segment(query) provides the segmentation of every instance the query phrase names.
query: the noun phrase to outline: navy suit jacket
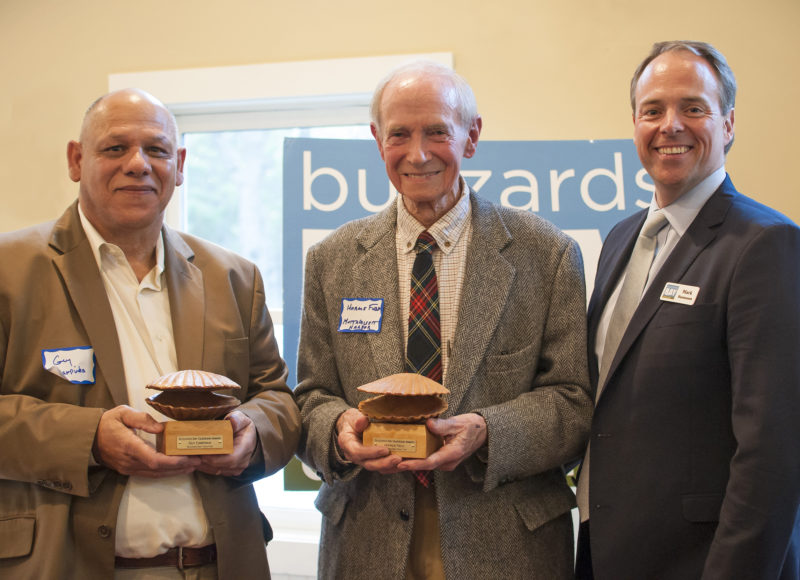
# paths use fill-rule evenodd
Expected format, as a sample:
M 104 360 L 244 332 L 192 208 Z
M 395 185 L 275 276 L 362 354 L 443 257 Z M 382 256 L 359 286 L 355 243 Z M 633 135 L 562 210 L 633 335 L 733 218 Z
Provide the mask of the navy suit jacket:
M 728 176 L 699 213 L 648 288 L 623 337 L 595 411 L 591 435 L 590 494 L 591 549 L 597 580 L 721 578 L 728 579 L 799 579 L 800 525 L 798 514 L 800 490 L 800 229 L 784 216 L 738 193 Z M 597 361 L 593 352 L 600 315 L 629 257 L 647 210 L 621 221 L 609 234 L 600 256 L 595 289 L 589 307 L 589 350 L 592 387 L 597 390 Z M 700 287 L 694 305 L 662 301 L 661 294 L 668 282 Z

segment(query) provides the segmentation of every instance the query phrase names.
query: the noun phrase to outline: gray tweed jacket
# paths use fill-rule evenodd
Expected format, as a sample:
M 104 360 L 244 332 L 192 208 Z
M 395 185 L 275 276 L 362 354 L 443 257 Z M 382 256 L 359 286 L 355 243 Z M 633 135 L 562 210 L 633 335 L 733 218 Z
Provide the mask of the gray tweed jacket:
M 592 408 L 587 376 L 584 280 L 580 254 L 576 243 L 538 216 L 482 201 L 472 193 L 472 237 L 446 385 L 451 392 L 446 416 L 472 412 L 481 413 L 488 425 L 488 445 L 451 472 L 434 472 L 444 564 L 447 578 L 567 578 L 572 576 L 572 533 L 568 513 L 575 501 L 566 483 L 560 465 L 581 454 L 587 438 Z M 399 311 L 395 241 L 396 205 L 380 213 L 345 225 L 308 251 L 296 394 L 304 428 L 299 455 L 325 480 L 316 502 L 323 515 L 319 578 L 404 578 L 413 522 L 414 485 L 411 473 L 385 476 L 338 462 L 332 445 L 336 417 L 368 396 L 355 387 L 403 370 L 402 326 L 407 316 Z M 385 298 L 382 331 L 374 334 L 337 332 L 342 298 Z

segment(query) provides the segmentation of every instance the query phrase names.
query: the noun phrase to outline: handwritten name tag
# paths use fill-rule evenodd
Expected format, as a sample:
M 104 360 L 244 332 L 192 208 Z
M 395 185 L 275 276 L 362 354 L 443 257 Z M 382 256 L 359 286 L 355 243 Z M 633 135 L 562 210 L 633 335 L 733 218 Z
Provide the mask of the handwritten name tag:
M 338 332 L 345 332 L 368 333 L 378 333 L 381 329 L 384 303 L 384 299 L 356 298 L 343 298 L 342 303 Z
M 675 283 L 667 283 L 664 288 L 660 297 L 661 301 L 673 302 L 688 305 L 693 305 L 697 298 L 700 289 L 699 287 L 686 285 Z
M 95 384 L 95 362 L 93 348 L 89 346 L 60 349 L 45 349 L 41 350 L 43 368 L 48 371 L 75 384 Z

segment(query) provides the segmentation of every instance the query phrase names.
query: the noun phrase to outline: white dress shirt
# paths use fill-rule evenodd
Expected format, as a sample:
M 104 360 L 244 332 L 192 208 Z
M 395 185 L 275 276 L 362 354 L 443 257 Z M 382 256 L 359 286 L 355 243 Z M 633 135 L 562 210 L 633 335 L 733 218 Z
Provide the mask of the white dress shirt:
M 169 420 L 145 403 L 145 398 L 157 392 L 145 390 L 146 385 L 159 376 L 178 370 L 168 295 L 164 274 L 164 248 L 162 236 L 158 237 L 156 249 L 156 266 L 139 282 L 123 252 L 118 246 L 105 241 L 78 207 L 81 221 L 95 256 L 112 310 L 123 361 L 129 405 L 138 410 L 148 413 L 159 421 Z M 131 558 L 143 558 L 155 556 L 177 546 L 196 547 L 213 543 L 213 535 L 192 475 L 181 475 L 157 479 L 130 476 L 119 507 L 116 530 L 116 555 Z M 155 437 L 149 433 L 137 432 L 142 439 L 155 447 Z

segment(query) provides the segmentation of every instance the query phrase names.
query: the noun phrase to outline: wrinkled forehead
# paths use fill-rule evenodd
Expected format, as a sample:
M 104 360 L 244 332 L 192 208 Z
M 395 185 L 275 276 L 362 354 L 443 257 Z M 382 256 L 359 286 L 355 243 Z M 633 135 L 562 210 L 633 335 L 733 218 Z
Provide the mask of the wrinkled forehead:
M 442 77 L 422 76 L 411 76 L 395 79 L 388 84 L 381 99 L 381 118 L 387 123 L 395 114 L 412 111 L 420 114 L 424 113 L 430 116 L 448 117 L 458 114 L 459 101 L 456 89 L 448 79 Z

